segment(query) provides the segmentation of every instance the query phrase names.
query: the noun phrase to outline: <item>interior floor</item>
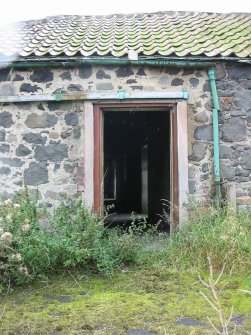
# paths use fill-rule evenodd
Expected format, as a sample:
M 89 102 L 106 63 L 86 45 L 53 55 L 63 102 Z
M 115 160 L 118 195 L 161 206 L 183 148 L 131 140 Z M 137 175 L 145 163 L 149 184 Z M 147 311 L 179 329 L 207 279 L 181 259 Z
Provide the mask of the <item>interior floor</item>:
M 104 111 L 104 161 L 103 165 L 104 185 L 104 205 L 109 214 L 105 222 L 110 225 L 119 224 L 126 224 L 132 221 L 143 220 L 152 225 L 161 222 L 162 228 L 168 229 L 168 223 L 163 220 L 162 216 L 164 210 L 168 211 L 166 204 L 170 201 L 170 162 L 170 114 L 167 110 L 143 111 L 132 110 L 130 111 L 116 111 Z

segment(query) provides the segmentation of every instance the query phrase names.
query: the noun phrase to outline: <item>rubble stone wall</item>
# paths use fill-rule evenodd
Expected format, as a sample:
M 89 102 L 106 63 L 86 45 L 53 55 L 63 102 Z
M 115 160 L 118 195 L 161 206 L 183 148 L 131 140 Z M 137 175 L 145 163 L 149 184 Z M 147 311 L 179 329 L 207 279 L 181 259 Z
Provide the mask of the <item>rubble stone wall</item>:
M 41 200 L 51 206 L 69 196 L 78 196 L 85 191 L 84 186 L 84 105 L 83 101 L 72 101 L 68 102 L 48 102 L 4 103 L 0 104 L 0 182 L 1 194 L 7 197 L 27 185 L 31 189 L 38 189 Z M 207 71 L 189 68 L 181 69 L 172 67 L 102 66 L 92 66 L 88 65 L 69 69 L 0 69 L 0 96 L 54 94 L 59 88 L 64 93 L 93 92 L 115 93 L 122 87 L 126 92 L 147 91 L 180 91 L 187 88 L 189 94 L 188 106 L 189 182 L 190 199 L 196 201 L 210 201 L 214 193 L 213 167 L 212 102 Z M 221 108 L 219 116 L 220 134 L 220 149 L 221 169 L 224 188 L 229 183 L 235 183 L 236 187 L 237 205 L 241 208 L 251 207 L 251 67 L 247 65 L 219 64 L 216 69 L 217 85 Z

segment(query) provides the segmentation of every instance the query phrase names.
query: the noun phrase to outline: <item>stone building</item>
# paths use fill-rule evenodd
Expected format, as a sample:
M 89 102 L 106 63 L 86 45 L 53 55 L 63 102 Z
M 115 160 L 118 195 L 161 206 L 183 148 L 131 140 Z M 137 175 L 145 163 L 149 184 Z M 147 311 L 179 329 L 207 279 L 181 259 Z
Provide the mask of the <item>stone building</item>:
M 1 195 L 9 196 L 27 186 L 31 189 L 38 189 L 41 200 L 51 206 L 58 203 L 67 197 L 82 197 L 88 207 L 98 210 L 105 205 L 115 205 L 115 211 L 122 216 L 132 212 L 146 216 L 153 222 L 163 210 L 163 199 L 173 221 L 185 216 L 187 203 L 191 201 L 208 203 L 223 196 L 229 196 L 232 203 L 240 209 L 251 208 L 251 14 L 177 13 L 162 13 L 101 16 L 70 16 L 50 17 L 42 20 L 23 22 L 1 28 L 0 37 L 0 178 Z

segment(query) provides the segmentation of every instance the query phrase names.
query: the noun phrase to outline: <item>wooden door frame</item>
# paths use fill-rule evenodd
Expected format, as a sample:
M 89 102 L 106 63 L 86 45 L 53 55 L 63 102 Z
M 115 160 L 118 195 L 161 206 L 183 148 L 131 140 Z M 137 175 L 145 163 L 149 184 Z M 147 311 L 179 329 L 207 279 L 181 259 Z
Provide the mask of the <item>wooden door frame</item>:
M 103 191 L 102 182 L 103 174 L 102 170 L 103 144 L 103 115 L 104 109 L 114 108 L 118 108 L 119 110 L 131 108 L 135 109 L 140 108 L 142 109 L 147 108 L 166 108 L 170 110 L 171 119 L 170 122 L 170 138 L 171 160 L 172 162 L 171 171 L 172 176 L 170 181 L 171 187 L 171 220 L 174 226 L 179 223 L 179 211 L 177 210 L 179 207 L 179 190 L 178 161 L 178 142 L 177 135 L 178 137 L 177 120 L 177 103 L 125 103 L 121 104 L 117 103 L 109 103 L 107 104 L 94 104 L 93 108 L 94 140 L 94 189 L 94 204 L 93 208 L 96 213 L 103 213 Z

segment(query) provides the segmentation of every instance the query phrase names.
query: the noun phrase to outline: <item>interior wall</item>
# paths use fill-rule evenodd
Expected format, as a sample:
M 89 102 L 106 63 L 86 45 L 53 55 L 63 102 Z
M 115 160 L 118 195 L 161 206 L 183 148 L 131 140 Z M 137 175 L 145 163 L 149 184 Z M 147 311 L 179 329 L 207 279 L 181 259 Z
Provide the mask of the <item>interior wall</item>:
M 152 114 L 148 125 L 149 135 L 149 153 L 148 157 L 149 165 L 148 185 L 149 213 L 150 221 L 155 222 L 161 219 L 160 215 L 163 214 L 163 209 L 169 210 L 169 206 L 164 206 L 162 204 L 169 205 L 170 199 L 170 125 L 170 113 L 163 111 L 158 112 L 158 116 Z
M 155 223 L 161 219 L 160 215 L 163 211 L 163 199 L 170 202 L 170 112 L 166 111 L 123 111 L 104 112 L 104 172 L 105 198 L 110 200 L 105 200 L 105 205 L 114 205 L 113 212 L 122 213 L 143 213 L 146 211 L 142 207 L 143 198 L 148 201 L 148 214 L 150 223 Z M 116 160 L 116 199 L 112 199 L 113 187 L 113 179 L 112 175 L 115 170 L 111 160 Z M 142 193 L 146 186 L 142 184 L 142 174 L 146 172 L 141 169 L 147 165 L 147 195 Z M 143 148 L 148 162 L 142 162 L 142 154 Z

